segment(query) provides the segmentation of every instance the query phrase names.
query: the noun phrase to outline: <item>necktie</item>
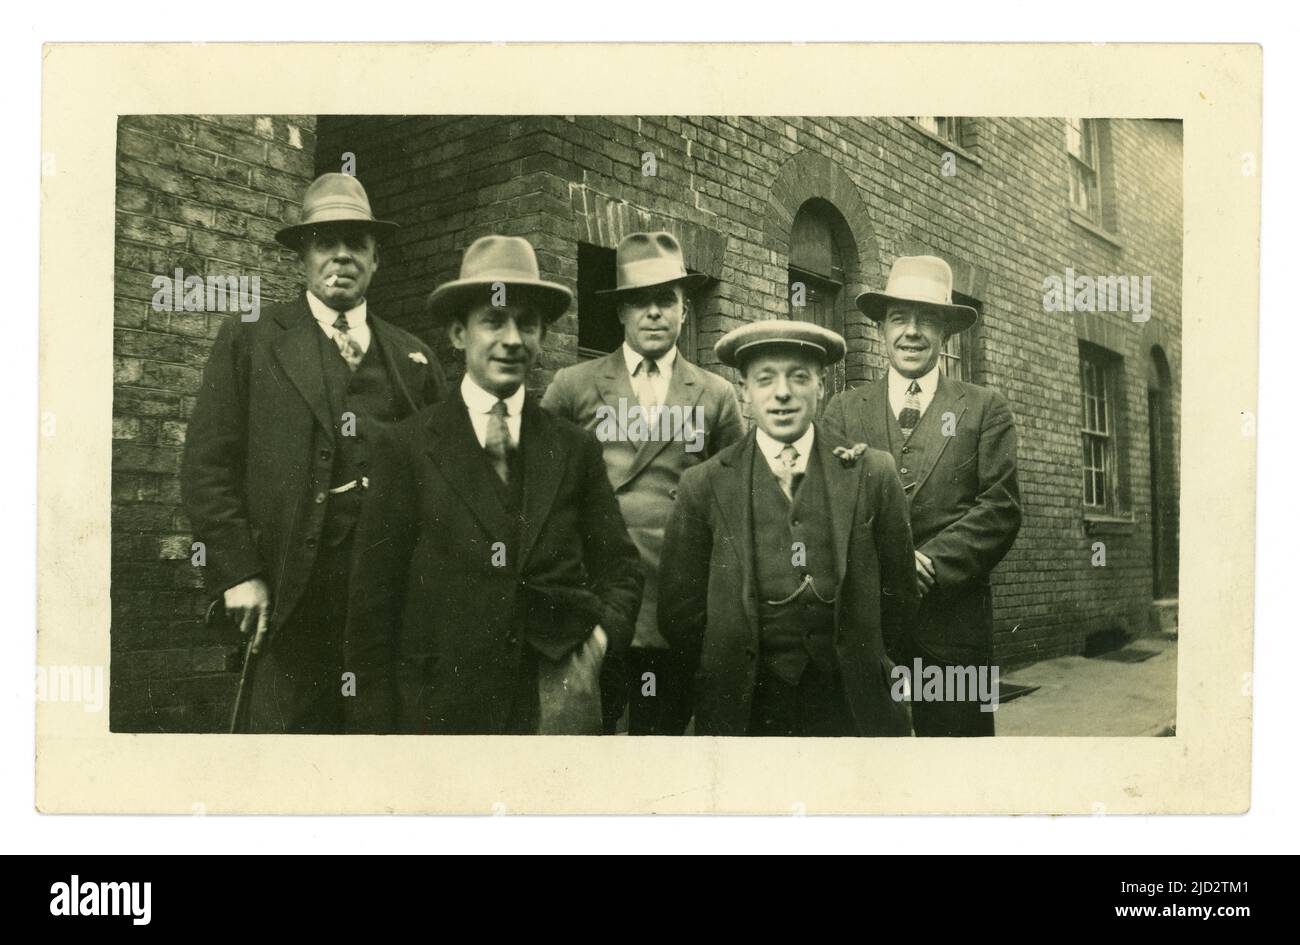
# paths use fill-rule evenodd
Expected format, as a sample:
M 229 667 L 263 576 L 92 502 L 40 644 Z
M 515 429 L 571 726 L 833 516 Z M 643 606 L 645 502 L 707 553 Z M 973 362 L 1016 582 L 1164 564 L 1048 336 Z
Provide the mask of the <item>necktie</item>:
M 499 399 L 491 409 L 485 439 L 484 448 L 491 460 L 495 470 L 502 482 L 508 485 L 509 479 L 508 453 L 511 447 L 511 440 L 506 418 L 508 410 L 505 401 Z
M 642 361 L 636 374 L 636 392 L 645 417 L 648 422 L 652 421 L 654 410 L 659 404 L 654 382 L 660 373 L 656 361 L 646 357 Z
M 903 407 L 898 416 L 898 423 L 905 439 L 909 438 L 919 421 L 920 417 L 920 401 L 919 396 L 920 388 L 918 382 L 913 380 L 907 389 Z
M 795 474 L 796 463 L 799 454 L 796 448 L 791 444 L 785 444 L 780 453 L 781 465 L 779 479 L 782 491 L 792 503 L 799 481 L 802 477 Z
M 363 357 L 364 353 L 356 339 L 351 336 L 347 319 L 344 313 L 340 313 L 332 325 L 336 332 L 335 340 L 341 354 L 351 370 L 356 371 Z

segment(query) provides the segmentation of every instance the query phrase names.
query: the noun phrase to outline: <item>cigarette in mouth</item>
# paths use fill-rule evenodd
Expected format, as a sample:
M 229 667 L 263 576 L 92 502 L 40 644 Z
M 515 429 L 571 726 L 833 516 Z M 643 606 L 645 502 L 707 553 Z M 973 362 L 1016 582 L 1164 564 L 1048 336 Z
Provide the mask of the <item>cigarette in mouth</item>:
M 325 285 L 332 287 L 336 282 L 338 278 L 338 274 L 331 274 L 325 281 Z

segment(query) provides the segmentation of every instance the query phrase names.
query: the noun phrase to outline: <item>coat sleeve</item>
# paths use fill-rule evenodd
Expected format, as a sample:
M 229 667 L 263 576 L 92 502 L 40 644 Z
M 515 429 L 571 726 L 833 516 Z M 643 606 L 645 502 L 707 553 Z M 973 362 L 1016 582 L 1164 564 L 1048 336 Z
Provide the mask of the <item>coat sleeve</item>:
M 824 407 L 821 418 L 817 421 L 817 425 L 826 431 L 829 436 L 839 442 L 851 444 L 855 441 L 846 428 L 845 399 L 849 392 L 848 390 L 833 395 Z
M 888 454 L 873 450 L 869 455 L 873 457 L 870 470 L 875 508 L 873 527 L 877 559 L 880 569 L 881 607 L 881 628 L 886 651 L 896 662 L 901 662 L 909 651 L 919 602 L 914 551 L 904 491 L 892 457 Z
M 347 720 L 349 732 L 379 734 L 395 731 L 397 715 L 396 667 L 401 656 L 398 645 L 411 560 L 419 530 L 419 500 L 417 486 L 404 443 L 396 430 L 387 430 L 377 436 L 372 449 L 370 484 L 354 536 L 345 650 L 346 670 L 356 673 L 356 694 L 347 701 Z
M 181 472 L 182 502 L 196 538 L 206 546 L 207 589 L 215 594 L 265 572 L 252 532 L 245 490 L 248 428 L 248 358 L 246 333 L 240 331 L 240 319 L 230 318 L 220 327 L 203 374 L 197 400 L 188 426 Z
M 580 500 L 582 504 L 581 525 L 584 565 L 600 603 L 601 623 L 609 639 L 609 652 L 619 658 L 630 647 L 644 583 L 639 553 L 628 533 L 605 469 L 600 445 L 593 434 L 582 430 L 581 474 L 583 482 Z
M 661 560 L 657 609 L 660 633 L 692 667 L 698 663 L 707 623 L 709 572 L 712 558 L 713 536 L 707 513 L 707 503 L 701 466 L 688 470 L 680 481 L 679 492 L 667 525 Z
M 724 378 L 718 378 L 722 382 L 718 389 L 719 413 L 710 441 L 710 455 L 714 455 L 745 436 L 744 424 L 737 395 L 734 386 Z
M 574 414 L 570 386 L 568 382 L 569 374 L 568 369 L 562 369 L 556 373 L 541 399 L 540 406 L 552 414 L 578 424 L 578 419 Z
M 421 350 L 428 362 L 424 372 L 425 378 L 422 393 L 423 398 L 421 406 L 427 406 L 444 400 L 448 397 L 449 387 L 444 370 L 435 353 L 426 345 L 422 345 Z
M 1021 521 L 1020 498 L 1017 479 L 1017 437 L 1013 416 L 1005 397 L 991 390 L 991 398 L 982 418 L 978 447 L 979 492 L 973 506 L 955 522 L 928 540 L 920 550 L 934 561 L 937 586 L 949 588 L 984 579 L 1009 551 L 1018 533 Z

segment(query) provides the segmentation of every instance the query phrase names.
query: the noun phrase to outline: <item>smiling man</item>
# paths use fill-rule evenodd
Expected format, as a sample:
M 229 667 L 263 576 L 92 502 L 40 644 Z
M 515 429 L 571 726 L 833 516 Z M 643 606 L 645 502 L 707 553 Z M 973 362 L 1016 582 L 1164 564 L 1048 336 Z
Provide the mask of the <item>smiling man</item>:
M 823 369 L 844 357 L 843 337 L 815 324 L 783 320 L 755 322 L 729 332 L 716 344 L 719 360 L 740 370 L 756 428 L 749 436 L 684 474 L 665 540 L 658 606 L 661 632 L 697 669 L 693 688 L 694 732 L 701 735 L 858 736 L 911 734 L 908 707 L 890 695 L 891 656 L 899 654 L 910 633 L 917 595 L 903 489 L 889 454 L 827 435 L 814 419 L 823 388 Z
M 446 380 L 431 350 L 412 335 L 377 318 L 365 298 L 380 261 L 379 242 L 397 229 L 395 224 L 374 219 L 363 185 L 347 174 L 323 174 L 305 192 L 300 222 L 277 232 L 276 240 L 298 252 L 308 289 L 292 303 L 264 307 L 256 321 L 228 318 L 217 333 L 188 429 L 182 473 L 182 497 L 197 539 L 206 545 L 206 585 L 245 634 L 252 634 L 255 658 L 241 729 L 262 733 L 338 733 L 343 728 L 343 648 L 354 527 L 367 494 L 371 446 L 378 431 L 445 395 Z
M 429 299 L 431 313 L 466 360 L 459 394 L 398 425 L 376 450 L 372 492 L 358 530 L 358 555 L 348 634 L 358 693 L 350 703 L 349 730 L 377 734 L 601 734 L 601 673 L 621 674 L 621 660 L 630 642 L 642 584 L 637 552 L 625 529 L 593 435 L 540 409 L 523 385 L 540 352 L 547 326 L 567 310 L 573 297 L 565 287 L 541 279 L 532 245 L 519 237 L 485 236 L 465 250 L 459 278 L 436 289 Z
M 621 240 L 616 251 L 616 288 L 604 292 L 624 329 L 624 343 L 609 355 L 560 370 L 541 401 L 544 408 L 598 434 L 607 473 L 629 531 L 640 553 L 645 585 L 624 680 L 613 680 L 605 701 L 607 731 L 616 727 L 624 701 L 628 701 L 628 732 L 633 735 L 680 735 L 689 721 L 689 668 L 659 634 L 656 608 L 661 546 L 681 474 L 742 437 L 743 427 L 736 393 L 729 381 L 689 363 L 676 347 L 690 304 L 688 293 L 707 280 L 705 276 L 688 274 L 679 242 L 668 232 L 634 233 Z M 623 417 L 639 411 L 646 423 L 606 424 L 605 417 Z
M 1009 404 L 999 392 L 944 376 L 938 365 L 945 339 L 974 325 L 979 315 L 972 307 L 952 303 L 952 272 L 947 263 L 936 256 L 899 257 L 892 268 L 885 292 L 865 292 L 857 298 L 858 307 L 880 327 L 890 365 L 884 379 L 834 397 L 825 410 L 822 424 L 838 434 L 892 452 L 906 491 L 915 550 L 916 579 L 922 598 L 911 659 L 921 658 L 925 667 L 973 667 L 977 673 L 991 661 L 993 645 L 992 601 L 989 574 L 1011 548 L 1022 520 L 1016 470 L 1016 430 Z M 994 713 L 963 692 L 963 698 L 915 703 L 912 716 L 919 736 L 994 735 Z

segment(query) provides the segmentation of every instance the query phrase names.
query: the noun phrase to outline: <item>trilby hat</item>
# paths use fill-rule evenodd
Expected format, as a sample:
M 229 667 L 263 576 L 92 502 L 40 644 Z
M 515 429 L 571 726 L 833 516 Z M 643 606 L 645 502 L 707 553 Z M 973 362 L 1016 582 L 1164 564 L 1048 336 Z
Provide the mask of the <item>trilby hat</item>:
M 304 194 L 299 222 L 281 229 L 275 235 L 277 242 L 297 250 L 303 237 L 312 230 L 325 224 L 344 223 L 362 224 L 372 230 L 379 242 L 390 236 L 399 228 L 396 223 L 375 219 L 365 189 L 356 178 L 347 174 L 334 172 L 321 175 L 309 185 Z
M 445 319 L 489 298 L 499 285 L 504 286 L 505 304 L 528 304 L 537 309 L 544 323 L 551 323 L 569 308 L 573 297 L 569 289 L 559 284 L 541 279 L 534 248 L 522 237 L 490 235 L 475 240 L 466 250 L 462 259 L 459 278 L 438 287 L 428 297 L 429 310 L 438 319 Z
M 664 231 L 631 233 L 620 241 L 616 249 L 616 287 L 612 289 L 598 290 L 596 295 L 613 296 L 633 290 L 681 282 L 686 292 L 693 291 L 708 281 L 708 275 L 687 273 L 681 245 L 671 233 Z
M 870 319 L 880 322 L 884 319 L 889 302 L 915 303 L 940 313 L 949 333 L 957 333 L 974 325 L 978 319 L 978 312 L 972 307 L 953 303 L 952 296 L 953 275 L 949 264 L 938 256 L 900 256 L 892 265 L 884 292 L 866 291 L 856 298 L 857 307 Z

